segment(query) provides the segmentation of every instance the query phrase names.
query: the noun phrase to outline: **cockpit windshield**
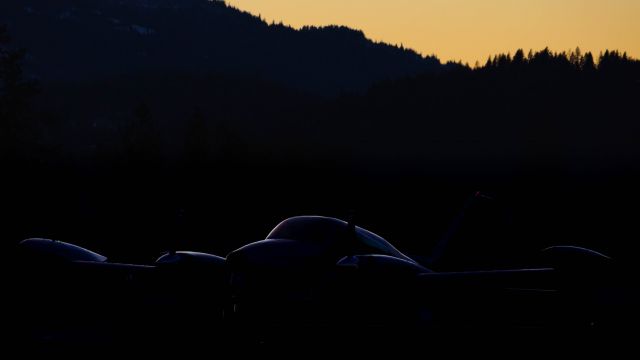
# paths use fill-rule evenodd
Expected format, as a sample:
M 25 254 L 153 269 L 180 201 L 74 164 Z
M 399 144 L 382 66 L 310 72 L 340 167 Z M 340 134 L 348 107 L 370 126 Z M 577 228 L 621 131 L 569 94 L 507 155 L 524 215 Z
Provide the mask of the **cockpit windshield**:
M 286 239 L 300 241 L 320 243 L 330 246 L 347 239 L 348 224 L 344 221 L 334 218 L 315 216 L 301 216 L 287 219 L 274 228 L 266 239 Z M 383 238 L 378 235 L 360 227 L 356 227 L 356 239 L 358 243 L 356 247 L 356 251 L 366 254 L 377 254 L 393 256 L 413 262 L 414 261 L 399 251 Z
M 383 238 L 378 235 L 360 227 L 356 227 L 356 231 L 358 240 L 365 245 L 374 249 L 378 250 L 381 254 L 393 256 L 404 259 L 408 261 L 414 262 L 414 261 L 402 253 L 393 246 L 387 241 Z

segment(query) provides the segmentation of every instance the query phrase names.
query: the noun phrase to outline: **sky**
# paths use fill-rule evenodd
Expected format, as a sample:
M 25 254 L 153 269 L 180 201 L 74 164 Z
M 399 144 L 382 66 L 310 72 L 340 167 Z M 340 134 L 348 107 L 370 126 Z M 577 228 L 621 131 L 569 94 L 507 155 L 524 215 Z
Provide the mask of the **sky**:
M 578 46 L 584 51 L 599 52 L 606 49 L 625 51 L 633 57 L 640 58 L 640 0 L 227 0 L 228 4 L 259 16 L 268 21 L 282 22 L 296 28 L 306 25 L 343 25 L 363 30 L 370 39 L 412 48 L 424 55 L 436 55 L 442 60 L 460 60 L 472 65 L 477 61 L 483 63 L 489 55 L 500 53 L 514 53 L 518 48 L 538 50 L 548 47 L 555 51 L 573 50 Z

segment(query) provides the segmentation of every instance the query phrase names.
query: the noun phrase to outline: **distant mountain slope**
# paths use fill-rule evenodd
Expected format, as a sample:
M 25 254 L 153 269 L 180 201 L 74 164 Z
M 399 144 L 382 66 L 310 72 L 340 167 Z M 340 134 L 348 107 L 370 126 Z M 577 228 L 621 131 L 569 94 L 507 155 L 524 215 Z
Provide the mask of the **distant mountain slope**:
M 3 0 L 0 4 L 0 23 L 6 23 L 15 43 L 29 50 L 29 67 L 42 80 L 92 80 L 109 77 L 115 74 L 173 72 L 193 75 L 214 73 L 235 74 L 280 82 L 286 85 L 316 93 L 333 94 L 343 91 L 360 91 L 377 81 L 425 72 L 438 71 L 442 66 L 436 57 L 424 57 L 413 51 L 368 40 L 362 32 L 343 27 L 307 28 L 296 30 L 286 26 L 266 23 L 260 18 L 228 6 L 224 2 L 204 0 Z

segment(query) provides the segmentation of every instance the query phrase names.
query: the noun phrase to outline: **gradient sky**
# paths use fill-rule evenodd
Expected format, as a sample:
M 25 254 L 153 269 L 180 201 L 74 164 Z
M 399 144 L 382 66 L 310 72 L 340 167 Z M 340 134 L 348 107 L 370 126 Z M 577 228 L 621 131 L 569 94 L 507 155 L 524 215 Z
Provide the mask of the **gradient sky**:
M 490 54 L 513 52 L 519 48 L 539 50 L 547 46 L 556 51 L 574 49 L 577 45 L 584 51 L 598 52 L 605 49 L 616 49 L 627 52 L 634 57 L 640 57 L 640 0 L 227 0 L 228 4 L 261 16 L 268 21 L 282 22 L 297 28 L 306 25 L 320 25 L 339 24 L 363 30 L 369 38 L 410 47 L 426 55 L 435 54 L 443 60 L 461 60 L 472 65 L 478 60 L 483 63 Z

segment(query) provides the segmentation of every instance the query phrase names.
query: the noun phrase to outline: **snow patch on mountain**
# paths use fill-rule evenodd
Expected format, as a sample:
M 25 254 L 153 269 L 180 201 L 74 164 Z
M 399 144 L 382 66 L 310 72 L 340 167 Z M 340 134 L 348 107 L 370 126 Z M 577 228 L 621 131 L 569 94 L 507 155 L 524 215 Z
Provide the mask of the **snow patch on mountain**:
M 157 32 L 153 29 L 138 25 L 134 24 L 133 24 L 129 26 L 130 31 L 131 31 L 143 36 L 152 35 L 156 33 Z

